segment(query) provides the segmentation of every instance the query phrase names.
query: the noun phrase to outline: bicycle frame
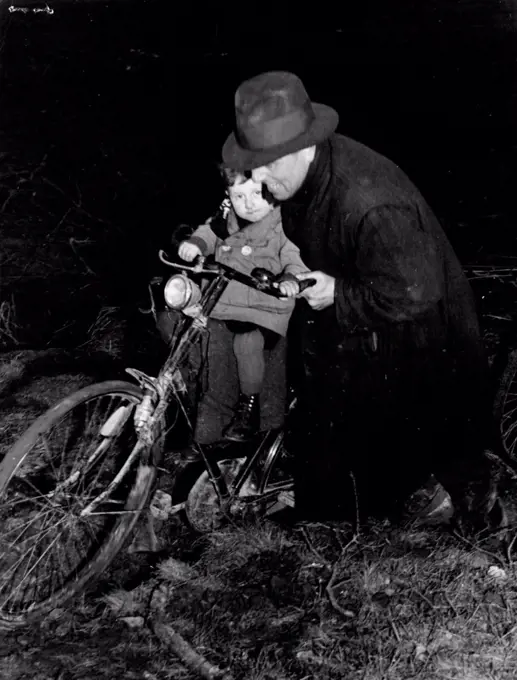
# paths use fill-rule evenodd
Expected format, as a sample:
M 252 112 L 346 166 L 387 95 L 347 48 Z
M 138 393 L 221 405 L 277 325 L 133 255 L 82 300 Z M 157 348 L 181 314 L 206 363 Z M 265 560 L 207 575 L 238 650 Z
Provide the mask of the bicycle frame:
M 134 419 L 138 438 L 137 443 L 123 467 L 104 492 L 90 503 L 81 514 L 92 514 L 98 505 L 117 488 L 130 466 L 139 458 L 144 465 L 158 466 L 160 460 L 152 458 L 153 446 L 160 433 L 158 429 L 173 398 L 177 404 L 191 433 L 194 429 L 188 414 L 188 407 L 184 400 L 187 389 L 181 370 L 190 350 L 207 331 L 207 324 L 211 313 L 230 281 L 236 280 L 278 297 L 278 290 L 273 289 L 271 282 L 243 274 L 223 264 L 205 265 L 205 259 L 200 257 L 194 266 L 169 261 L 161 250 L 158 257 L 163 263 L 180 271 L 185 275 L 186 272 L 211 278 L 202 291 L 201 299 L 194 305 L 178 311 L 178 315 L 184 315 L 174 331 L 168 356 L 156 377 L 150 376 L 135 368 L 126 368 L 127 372 L 140 384 L 144 393 L 143 401 L 137 407 Z M 208 456 L 203 446 L 193 442 L 193 446 L 202 460 L 217 494 L 223 513 L 231 500 L 236 497 L 262 454 L 272 443 L 278 433 L 265 433 L 261 442 L 254 442 L 254 452 L 247 451 L 244 445 L 241 457 L 246 458 L 245 463 L 236 476 L 230 492 L 216 460 Z M 515 275 L 516 268 L 471 265 L 464 268 L 470 279 L 507 277 Z M 264 497 L 265 482 L 274 461 L 274 454 L 269 452 L 264 464 L 257 492 Z M 277 493 L 276 489 L 271 489 L 271 495 Z M 238 501 L 248 502 L 244 497 Z
M 199 303 L 181 310 L 184 318 L 178 323 L 171 340 L 169 354 L 156 378 L 148 375 L 137 369 L 131 368 L 125 369 L 142 387 L 144 394 L 142 402 L 137 407 L 134 417 L 138 440 L 127 464 L 131 465 L 137 456 L 144 465 L 158 465 L 159 460 L 152 460 L 153 446 L 160 435 L 159 424 L 164 421 L 166 411 L 172 399 L 176 401 L 191 432 L 193 428 L 184 399 L 187 388 L 180 370 L 190 350 L 207 330 L 208 318 L 230 281 L 235 280 L 279 298 L 279 290 L 270 279 L 264 280 L 264 270 L 257 271 L 257 276 L 243 274 L 225 265 L 218 264 L 206 265 L 204 258 L 200 258 L 197 264 L 192 266 L 170 262 L 161 250 L 159 256 L 162 262 L 181 271 L 213 278 L 204 288 Z M 231 494 L 216 460 L 209 457 L 203 447 L 194 441 L 193 446 L 202 459 L 218 497 L 221 510 L 225 512 L 231 499 L 240 489 L 271 437 L 271 433 L 266 433 L 252 455 L 248 454 L 246 463 L 236 478 Z M 90 514 L 103 499 L 97 498 L 82 512 Z M 109 495 L 121 481 L 115 478 L 103 496 Z M 264 466 L 264 474 L 268 475 L 273 461 L 268 458 Z

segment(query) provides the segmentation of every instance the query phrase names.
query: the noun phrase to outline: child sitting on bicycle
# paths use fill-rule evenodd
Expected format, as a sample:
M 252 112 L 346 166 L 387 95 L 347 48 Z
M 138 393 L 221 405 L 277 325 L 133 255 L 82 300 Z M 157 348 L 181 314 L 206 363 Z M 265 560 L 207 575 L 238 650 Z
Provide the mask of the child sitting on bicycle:
M 280 209 L 262 184 L 254 182 L 248 173 L 242 173 L 223 167 L 222 173 L 226 186 L 227 197 L 214 217 L 196 229 L 189 239 L 180 243 L 178 253 L 183 260 L 192 261 L 198 256 L 214 254 L 216 260 L 248 275 L 256 267 L 267 269 L 277 276 L 279 290 L 286 297 L 279 299 L 235 281 L 230 282 L 211 314 L 211 318 L 224 321 L 233 336 L 233 351 L 236 360 L 240 391 L 233 418 L 223 432 L 224 439 L 240 442 L 246 441 L 258 432 L 260 421 L 260 395 L 266 368 L 264 349 L 279 336 L 285 337 L 299 287 L 295 274 L 309 271 L 300 258 L 299 249 L 285 236 L 281 223 Z

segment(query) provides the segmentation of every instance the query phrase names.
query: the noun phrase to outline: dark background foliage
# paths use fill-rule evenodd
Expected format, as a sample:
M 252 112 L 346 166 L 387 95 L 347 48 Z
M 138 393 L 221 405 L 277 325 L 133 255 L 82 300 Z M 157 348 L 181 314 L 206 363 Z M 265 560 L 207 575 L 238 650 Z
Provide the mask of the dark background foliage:
M 84 242 L 80 255 L 97 274 L 114 302 L 130 303 L 156 265 L 156 246 L 166 244 L 177 223 L 197 224 L 213 210 L 221 195 L 214 166 L 233 121 L 233 93 L 241 80 L 268 69 L 294 70 L 304 81 L 313 100 L 333 105 L 341 114 L 339 131 L 363 142 L 396 161 L 417 184 L 440 217 L 461 257 L 466 261 L 493 253 L 511 254 L 516 250 L 514 201 L 517 95 L 517 15 L 512 0 L 371 1 L 306 5 L 240 6 L 171 2 L 167 0 L 50 0 L 48 4 L 31 0 L 2 4 L 0 35 L 0 150 L 6 159 L 16 156 L 20 165 L 51 182 L 70 203 L 92 219 L 74 224 L 40 187 L 35 193 L 46 197 L 46 214 L 54 218 L 40 221 L 39 234 L 47 244 L 57 232 Z M 66 287 L 73 292 L 78 259 L 71 265 L 64 256 L 46 275 L 47 289 L 52 276 L 69 277 Z M 9 208 L 19 219 L 30 216 L 35 196 L 25 194 L 26 203 L 10 201 Z M 27 281 L 4 275 L 2 298 L 20 293 Z M 31 261 L 30 236 L 24 231 L 25 257 Z M 13 230 L 5 208 L 3 224 Z M 27 12 L 8 10 L 25 7 Z

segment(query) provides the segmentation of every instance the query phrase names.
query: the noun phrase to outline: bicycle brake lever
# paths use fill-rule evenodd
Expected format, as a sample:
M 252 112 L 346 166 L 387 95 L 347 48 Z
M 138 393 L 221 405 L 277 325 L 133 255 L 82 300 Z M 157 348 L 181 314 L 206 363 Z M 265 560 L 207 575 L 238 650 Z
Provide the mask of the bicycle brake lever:
M 158 253 L 158 258 L 159 256 L 160 261 L 169 266 L 174 267 L 180 266 L 176 263 L 169 261 L 164 250 L 160 249 Z
M 206 258 L 203 256 L 199 256 L 195 264 L 192 268 L 193 273 L 199 273 L 203 271 L 205 267 L 205 262 Z
M 158 256 L 162 263 L 166 264 L 166 265 L 176 269 L 181 269 L 186 271 L 190 271 L 195 273 L 199 273 L 207 271 L 211 271 L 209 265 L 205 265 L 205 257 L 201 256 L 198 259 L 195 265 L 191 266 L 185 263 L 171 262 L 167 257 L 165 251 L 159 250 Z

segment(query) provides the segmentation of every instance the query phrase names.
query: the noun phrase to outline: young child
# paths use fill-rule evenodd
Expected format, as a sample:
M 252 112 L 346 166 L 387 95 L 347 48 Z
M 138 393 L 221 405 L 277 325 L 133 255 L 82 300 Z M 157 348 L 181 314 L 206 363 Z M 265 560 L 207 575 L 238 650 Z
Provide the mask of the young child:
M 257 266 L 267 269 L 279 277 L 279 289 L 285 297 L 280 300 L 236 281 L 230 282 L 211 314 L 212 318 L 225 321 L 233 335 L 233 347 L 239 380 L 240 396 L 232 420 L 222 433 L 225 439 L 241 442 L 249 439 L 259 430 L 260 420 L 259 399 L 266 369 L 264 352 L 265 346 L 279 336 L 285 336 L 299 289 L 296 274 L 309 271 L 300 258 L 299 250 L 284 234 L 281 223 L 280 209 L 271 198 L 264 195 L 265 187 L 253 181 L 248 173 L 243 174 L 223 167 L 222 172 L 226 187 L 227 196 L 216 216 L 196 229 L 189 239 L 180 243 L 178 254 L 184 260 L 191 261 L 200 255 L 215 254 L 216 260 L 248 274 Z

